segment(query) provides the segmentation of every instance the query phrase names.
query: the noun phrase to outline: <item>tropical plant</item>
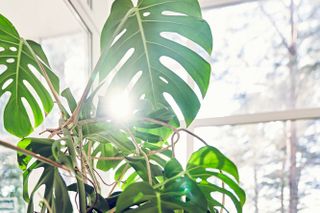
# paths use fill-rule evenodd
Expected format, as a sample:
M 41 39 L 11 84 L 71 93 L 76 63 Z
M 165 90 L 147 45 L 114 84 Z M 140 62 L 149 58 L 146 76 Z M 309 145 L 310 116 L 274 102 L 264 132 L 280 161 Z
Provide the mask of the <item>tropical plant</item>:
M 34 212 L 35 198 L 41 186 L 45 186 L 40 212 L 73 212 L 77 206 L 81 212 L 209 212 L 228 211 L 225 206 L 225 196 L 229 197 L 233 203 L 237 212 L 242 212 L 242 207 L 245 201 L 245 194 L 239 185 L 239 176 L 236 165 L 219 151 L 185 128 L 180 128 L 180 124 L 176 111 L 165 96 L 170 96 L 183 114 L 184 122 L 188 125 L 194 120 L 200 107 L 200 101 L 195 92 L 172 67 L 163 62 L 163 57 L 171 58 L 182 66 L 200 90 L 203 98 L 207 91 L 211 69 L 209 63 L 201 56 L 182 42 L 172 39 L 172 34 L 188 39 L 198 46 L 201 51 L 209 55 L 212 49 L 212 38 L 209 26 L 202 18 L 198 0 L 139 0 L 135 6 L 131 0 L 115 0 L 109 17 L 103 29 L 101 40 L 101 56 L 89 79 L 81 98 L 77 103 L 69 88 L 59 92 L 59 79 L 51 69 L 45 54 L 39 44 L 21 37 L 12 24 L 4 16 L 0 15 L 0 96 L 6 93 L 10 94 L 4 110 L 3 123 L 6 131 L 22 139 L 16 146 L 4 141 L 0 141 L 1 145 L 17 151 L 18 163 L 23 173 L 23 196 L 28 205 L 28 212 Z M 205 146 L 191 155 L 185 170 L 175 158 L 175 146 L 182 132 L 190 134 L 200 140 Z M 56 104 L 60 110 L 61 116 L 57 129 L 46 129 L 50 135 L 46 138 L 36 138 L 28 137 Z M 124 91 L 133 103 L 131 114 L 122 121 L 117 120 L 108 109 L 113 102 L 111 96 L 120 95 Z M 96 170 L 113 171 L 114 179 L 107 197 L 101 187 L 106 181 L 99 176 Z M 28 190 L 30 174 L 39 168 L 43 168 L 39 180 L 30 194 Z M 73 207 L 71 200 L 71 191 L 78 193 L 77 205 Z M 67 99 L 67 106 L 62 103 L 61 98 Z M 74 182 L 67 186 L 66 180 Z

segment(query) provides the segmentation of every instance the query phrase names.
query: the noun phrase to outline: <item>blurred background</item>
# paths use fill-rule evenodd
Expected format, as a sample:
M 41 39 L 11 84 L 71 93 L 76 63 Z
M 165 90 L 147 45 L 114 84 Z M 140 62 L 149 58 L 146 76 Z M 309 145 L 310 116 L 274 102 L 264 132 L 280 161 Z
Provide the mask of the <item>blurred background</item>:
M 241 182 L 247 193 L 247 202 L 244 209 L 244 213 L 313 213 L 320 212 L 320 146 L 320 6 L 319 0 L 200 0 L 204 19 L 208 21 L 213 31 L 214 45 L 211 61 L 213 69 L 210 87 L 198 116 L 190 128 L 212 145 L 217 147 L 239 166 Z M 60 77 L 62 89 L 69 86 L 78 99 L 81 94 L 89 73 L 99 56 L 99 35 L 113 1 L 103 0 L 0 0 L 0 12 L 11 20 L 23 37 L 32 39 L 41 43 L 53 68 Z M 0 209 L 3 202 L 12 199 L 16 208 L 13 212 L 25 212 L 22 197 L 22 179 L 21 174 L 15 163 L 16 154 L 0 147 Z M 201 143 L 186 136 L 183 142 L 178 145 L 180 161 L 185 162 L 191 153 L 200 147 Z M 44 125 L 54 127 L 59 113 L 53 111 Z M 16 142 L 18 140 L 7 135 L 1 125 L 0 130 L 0 138 Z M 5 97 L 0 99 L 0 112 L 5 101 Z M 40 127 L 35 134 L 42 131 L 44 127 Z

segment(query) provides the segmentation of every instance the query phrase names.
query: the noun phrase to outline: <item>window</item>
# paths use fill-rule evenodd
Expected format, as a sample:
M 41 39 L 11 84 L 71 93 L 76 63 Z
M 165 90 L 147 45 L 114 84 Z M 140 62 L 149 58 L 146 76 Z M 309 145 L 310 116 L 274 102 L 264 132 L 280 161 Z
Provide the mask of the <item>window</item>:
M 257 208 L 261 212 L 288 212 L 289 198 L 290 200 L 289 189 L 290 151 L 290 122 L 277 121 L 273 122 L 245 125 L 229 125 L 217 127 L 197 127 L 195 132 L 212 145 L 218 148 L 236 163 L 239 169 L 241 181 L 241 185 L 246 189 L 247 197 L 247 202 L 245 205 L 244 212 L 256 212 Z M 319 173 L 320 137 L 320 124 L 319 120 L 306 120 L 293 123 L 297 130 L 296 137 L 296 145 L 297 149 L 296 156 L 296 165 L 299 190 L 299 212 L 311 212 L 319 208 L 319 203 L 320 191 L 319 186 L 320 178 L 315 175 Z M 200 149 L 201 143 L 195 143 L 195 149 Z
M 33 39 L 41 44 L 48 58 L 52 68 L 60 78 L 60 89 L 62 90 L 69 86 L 78 100 L 87 81 L 92 59 L 91 54 L 91 32 L 87 29 L 75 10 L 75 6 L 62 0 L 53 1 L 49 0 L 36 1 L 32 0 L 27 1 L 11 0 L 6 1 L 2 1 L 0 5 L 0 13 L 3 14 L 11 20 L 19 31 L 24 37 Z M 0 167 L 1 176 L 0 181 L 1 186 L 0 195 L 0 199 L 5 198 L 12 198 L 16 200 L 17 212 L 25 212 L 25 203 L 22 199 L 22 174 L 16 163 L 16 153 L 2 148 L 0 151 L 1 160 Z M 45 121 L 45 127 L 57 127 L 59 116 L 59 112 L 55 109 Z M 2 125 L 0 128 L 0 137 L 6 141 L 18 142 L 19 139 L 13 137 L 5 133 Z M 0 99 L 0 111 L 2 112 L 6 97 Z M 43 131 L 44 127 L 39 127 L 33 135 L 38 136 L 39 132 Z M 30 180 L 36 180 L 40 177 L 33 173 Z
M 213 70 L 210 87 L 197 119 L 190 128 L 205 139 L 208 143 L 220 149 L 238 165 L 242 184 L 247 193 L 247 202 L 243 212 L 290 212 L 314 212 L 320 208 L 319 199 L 320 192 L 319 181 L 316 176 L 320 159 L 320 134 L 319 130 L 320 104 L 320 88 L 319 84 L 320 70 L 318 56 L 320 52 L 319 40 L 320 36 L 320 2 L 309 0 L 302 1 L 298 0 L 241 1 L 233 0 L 209 1 L 202 0 L 204 10 L 203 15 L 212 28 L 214 39 L 212 62 Z M 188 136 L 187 151 L 189 155 L 202 145 L 195 140 Z M 186 156 L 180 156 L 184 161 Z

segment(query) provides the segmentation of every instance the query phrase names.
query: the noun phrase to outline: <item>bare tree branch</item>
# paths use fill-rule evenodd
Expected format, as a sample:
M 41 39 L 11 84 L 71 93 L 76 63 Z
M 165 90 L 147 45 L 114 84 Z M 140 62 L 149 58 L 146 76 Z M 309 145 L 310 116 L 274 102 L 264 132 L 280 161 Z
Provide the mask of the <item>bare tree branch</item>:
M 282 41 L 283 46 L 284 46 L 289 50 L 287 51 L 291 51 L 291 49 L 285 37 L 282 33 L 277 25 L 277 24 L 273 18 L 265 9 L 260 1 L 259 2 L 259 7 L 262 13 L 267 17 L 269 21 L 276 31 L 277 33 L 280 37 Z

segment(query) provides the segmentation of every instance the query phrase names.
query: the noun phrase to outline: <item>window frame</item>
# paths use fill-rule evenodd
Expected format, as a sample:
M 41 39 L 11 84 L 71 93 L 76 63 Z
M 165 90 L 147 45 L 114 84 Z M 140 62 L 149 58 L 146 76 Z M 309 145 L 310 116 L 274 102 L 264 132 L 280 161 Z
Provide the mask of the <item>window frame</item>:
M 320 119 L 320 106 L 315 108 L 292 109 L 280 111 L 261 112 L 248 114 L 238 114 L 227 116 L 215 117 L 211 117 L 198 119 L 196 118 L 192 124 L 188 128 L 190 131 L 195 132 L 196 128 L 205 127 L 213 127 L 229 125 L 234 126 L 239 125 L 254 124 L 271 122 L 278 121 L 290 121 L 307 120 Z M 260 0 L 202 0 L 202 9 L 207 10 L 215 8 L 221 8 L 243 3 L 252 2 L 256 2 Z M 187 138 L 186 149 L 186 154 L 187 160 L 194 151 L 194 138 L 188 134 Z
M 89 56 L 90 60 L 89 61 L 89 68 L 93 68 L 100 56 L 100 33 L 98 24 L 96 20 L 95 13 L 99 11 L 95 11 L 92 7 L 92 2 L 90 1 L 69 0 L 65 0 L 65 1 L 68 7 L 69 6 L 72 11 L 74 11 L 80 20 L 80 22 L 84 25 L 83 27 L 87 30 L 89 38 L 88 44 Z M 108 3 L 108 9 L 110 5 Z

